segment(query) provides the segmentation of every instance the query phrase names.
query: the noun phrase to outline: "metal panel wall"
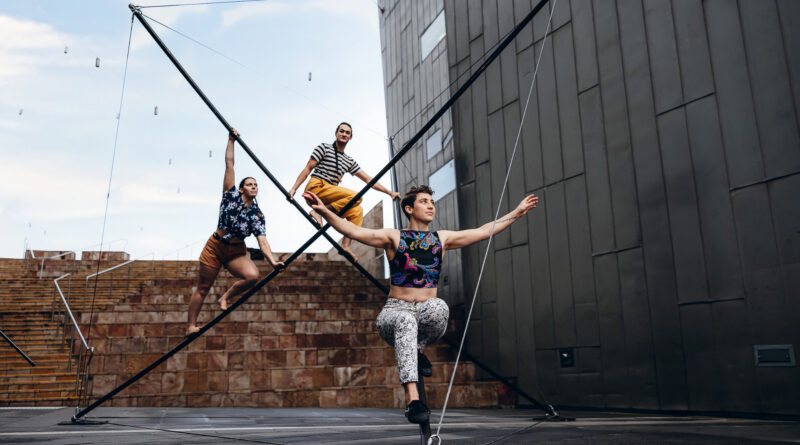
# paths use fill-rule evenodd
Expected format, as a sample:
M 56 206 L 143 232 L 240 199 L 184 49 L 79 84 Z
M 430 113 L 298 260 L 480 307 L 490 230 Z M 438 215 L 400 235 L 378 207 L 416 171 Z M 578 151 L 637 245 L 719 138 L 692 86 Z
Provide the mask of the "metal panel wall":
M 515 206 L 526 193 L 537 193 L 541 206 L 496 238 L 488 257 L 469 337 L 469 350 L 534 394 L 544 394 L 552 403 L 598 407 L 797 414 L 800 410 L 800 370 L 796 367 L 756 367 L 752 346 L 763 344 L 800 344 L 800 113 L 800 9 L 794 0 L 558 0 L 548 40 L 543 41 L 549 9 L 543 10 L 453 108 L 453 145 L 428 163 L 421 151 L 397 170 L 403 184 L 421 180 L 454 156 L 459 189 L 458 199 L 440 206 L 440 215 L 450 228 L 473 227 L 491 219 L 499 203 L 502 213 Z M 533 7 L 534 0 L 390 1 L 381 21 L 390 131 L 426 107 L 439 91 L 429 85 L 435 78 L 452 92 L 493 47 Z M 456 304 L 472 298 L 486 242 L 462 251 L 458 295 L 452 285 L 447 297 Z M 443 7 L 448 37 L 436 49 L 439 58 L 419 63 L 418 36 Z M 520 142 L 503 202 L 498 201 L 519 130 Z M 558 353 L 567 347 L 574 351 L 575 367 L 561 368 Z M 542 56 L 530 103 L 525 107 L 535 63 Z M 405 71 L 413 72 L 406 87 L 397 86 Z

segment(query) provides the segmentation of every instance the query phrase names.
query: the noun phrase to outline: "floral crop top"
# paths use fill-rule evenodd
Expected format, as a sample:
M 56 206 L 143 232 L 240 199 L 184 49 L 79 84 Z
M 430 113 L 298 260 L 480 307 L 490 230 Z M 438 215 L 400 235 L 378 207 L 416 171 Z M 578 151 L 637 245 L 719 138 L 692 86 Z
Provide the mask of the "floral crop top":
M 389 263 L 392 285 L 401 287 L 422 288 L 437 288 L 442 262 L 442 245 L 436 232 L 405 230 L 401 230 L 396 254 Z
M 249 206 L 245 205 L 240 193 L 234 184 L 231 188 L 224 192 L 220 206 L 218 223 L 217 227 L 228 231 L 223 237 L 224 240 L 229 240 L 233 238 L 238 238 L 243 239 L 252 234 L 256 236 L 265 236 L 265 219 L 263 214 L 258 206 L 255 202 Z

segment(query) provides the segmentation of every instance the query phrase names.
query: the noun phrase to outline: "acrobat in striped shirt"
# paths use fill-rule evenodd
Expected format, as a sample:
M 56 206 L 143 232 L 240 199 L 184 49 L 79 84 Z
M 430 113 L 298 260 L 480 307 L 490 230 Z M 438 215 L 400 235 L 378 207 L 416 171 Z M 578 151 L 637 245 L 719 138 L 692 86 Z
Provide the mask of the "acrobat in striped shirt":
M 322 143 L 314 149 L 311 156 L 318 164 L 314 169 L 311 176 L 321 179 L 333 185 L 338 185 L 344 173 L 348 172 L 354 175 L 358 173 L 361 169 L 357 162 L 351 157 L 344 153 L 340 153 L 330 144 L 326 143 Z

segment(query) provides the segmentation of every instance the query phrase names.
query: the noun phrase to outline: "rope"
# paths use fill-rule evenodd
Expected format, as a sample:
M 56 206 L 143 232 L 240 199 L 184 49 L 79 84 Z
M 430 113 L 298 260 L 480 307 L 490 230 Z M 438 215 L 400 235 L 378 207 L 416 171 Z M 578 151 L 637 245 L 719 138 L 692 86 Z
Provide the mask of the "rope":
M 208 5 L 225 4 L 238 3 L 259 2 L 270 1 L 268 0 L 229 0 L 225 1 L 217 1 L 205 2 L 191 3 L 169 4 L 158 5 L 142 6 L 138 6 L 139 9 L 152 8 L 175 7 L 189 6 Z
M 141 14 L 146 18 L 198 45 L 255 74 L 263 78 L 268 79 L 269 77 L 263 73 L 235 59 L 184 33 L 161 22 L 145 14 Z M 337 115 L 341 115 L 342 113 L 303 94 L 279 82 L 273 82 L 282 88 L 305 99 L 313 104 L 317 105 Z M 361 127 L 387 140 L 387 136 L 357 121 L 352 121 Z M 262 0 L 249 0 L 252 1 L 264 1 Z
M 517 150 L 525 118 L 530 101 L 542 55 L 545 48 L 547 36 L 549 32 L 551 23 L 557 0 L 553 0 L 553 4 L 545 31 L 541 50 L 536 63 L 532 79 L 515 142 L 511 157 L 498 203 L 498 204 L 480 271 L 476 284 L 469 311 L 466 318 L 466 322 L 456 359 L 452 372 L 444 404 L 436 432 L 428 441 L 429 445 L 433 444 L 433 438 L 436 437 L 440 442 L 441 439 L 439 435 L 454 381 L 459 361 L 468 330 L 469 324 L 487 259 L 493 238 L 496 224 L 499 215 L 511 170 Z
M 108 422 L 109 425 L 121 426 L 122 427 L 135 428 L 152 431 L 156 431 L 179 434 L 217 439 L 221 439 L 227 441 L 237 441 L 273 445 L 283 445 L 277 442 L 264 441 L 242 438 L 223 436 L 219 436 L 211 434 L 206 434 L 187 431 L 174 430 L 154 427 L 148 427 L 136 425 L 130 425 L 111 422 Z
M 107 221 L 107 216 L 110 198 L 110 191 L 112 182 L 118 139 L 124 95 L 125 90 L 128 66 L 131 45 L 134 15 L 132 15 L 126 54 L 122 86 L 117 116 L 117 120 L 112 155 L 112 159 L 109 176 L 106 199 L 99 251 L 102 253 L 104 238 L 104 234 Z M 97 289 L 98 279 L 95 279 L 92 298 L 88 328 L 87 329 L 86 338 L 89 338 L 90 333 L 93 323 L 93 316 L 94 306 Z M 102 258 L 99 254 L 97 265 L 97 272 L 99 272 Z
M 491 441 L 482 445 L 491 445 L 502 441 L 520 433 L 527 431 L 537 426 L 544 421 L 540 421 L 513 432 L 499 438 Z

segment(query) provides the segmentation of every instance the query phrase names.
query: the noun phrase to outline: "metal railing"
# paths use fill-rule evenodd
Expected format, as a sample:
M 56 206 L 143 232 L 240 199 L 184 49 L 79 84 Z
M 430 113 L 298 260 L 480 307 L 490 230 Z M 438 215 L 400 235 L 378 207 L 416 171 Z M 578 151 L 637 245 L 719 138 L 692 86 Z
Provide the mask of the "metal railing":
M 208 240 L 208 238 L 202 238 L 200 239 L 186 244 L 174 250 L 172 250 L 164 254 L 161 258 L 161 272 L 164 272 L 164 268 L 166 267 L 167 258 L 175 254 L 175 269 L 177 272 L 179 264 L 181 252 L 185 249 L 189 249 L 189 258 L 192 259 L 192 248 L 199 243 L 204 242 Z
M 77 256 L 74 251 L 69 251 L 60 254 L 41 258 L 41 262 L 39 267 L 37 271 L 37 275 L 40 280 L 43 276 L 44 268 L 44 264 L 45 260 L 57 258 L 72 254 Z M 28 268 L 30 259 L 38 260 L 37 259 L 34 252 L 31 248 L 26 251 L 30 253 L 30 258 L 25 254 L 26 264 L 26 268 Z
M 88 383 L 90 366 L 94 351 L 94 347 L 90 347 L 75 318 L 70 306 L 72 273 L 66 273 L 54 280 L 54 299 L 51 314 L 51 319 L 61 321 L 61 337 L 67 339 L 69 350 L 68 372 L 72 370 L 73 360 L 76 368 L 75 392 L 78 402 L 78 407 L 88 404 Z M 138 258 L 124 262 L 86 276 L 83 295 L 85 303 L 89 295 L 88 284 L 90 279 L 95 278 L 96 281 L 99 276 L 110 272 L 108 291 L 110 296 L 113 292 L 114 278 L 114 271 L 147 257 L 151 257 L 151 275 L 155 276 L 155 254 L 151 252 Z M 67 278 L 66 295 L 58 282 Z M 131 268 L 127 269 L 127 278 L 129 281 Z M 58 305 L 59 298 L 63 305 Z
M 151 262 L 151 275 L 155 277 L 155 256 L 154 252 L 151 252 L 135 259 L 126 261 L 93 274 L 88 275 L 85 279 L 84 296 L 88 296 L 88 283 L 91 278 L 95 278 L 112 271 L 109 281 L 109 294 L 113 291 L 114 271 L 118 269 L 129 265 L 136 261 L 139 261 L 143 258 L 148 257 L 152 257 Z M 130 279 L 130 267 L 127 270 L 127 279 Z
M 76 368 L 75 393 L 79 405 L 85 405 L 88 400 L 88 393 L 87 389 L 89 369 L 93 355 L 94 348 L 89 346 L 70 308 L 68 301 L 58 282 L 64 278 L 70 277 L 68 288 L 68 296 L 71 292 L 71 272 L 54 279 L 55 291 L 63 304 L 64 312 L 57 315 L 62 324 L 62 337 L 67 337 L 67 315 L 71 324 L 69 338 L 69 354 L 68 371 L 71 370 L 72 363 L 76 355 L 76 340 L 80 339 L 80 346 L 77 353 Z M 52 317 L 56 319 L 56 312 L 54 307 Z
M 119 250 L 124 251 L 127 249 L 128 241 L 126 238 L 121 238 L 112 241 L 99 244 L 96 244 L 80 248 L 81 251 L 88 251 L 89 249 L 100 248 L 101 252 L 105 246 L 106 251 L 110 251 L 110 246 L 120 242 L 124 242 L 122 249 Z
M 198 243 L 207 241 L 207 238 L 204 238 L 188 243 L 181 247 L 167 253 L 162 256 L 162 266 L 161 270 L 163 274 L 166 266 L 167 258 L 173 254 L 175 254 L 175 269 L 176 273 L 179 270 L 180 254 L 184 249 L 189 249 L 189 256 L 190 260 L 193 256 L 192 253 L 192 247 Z

